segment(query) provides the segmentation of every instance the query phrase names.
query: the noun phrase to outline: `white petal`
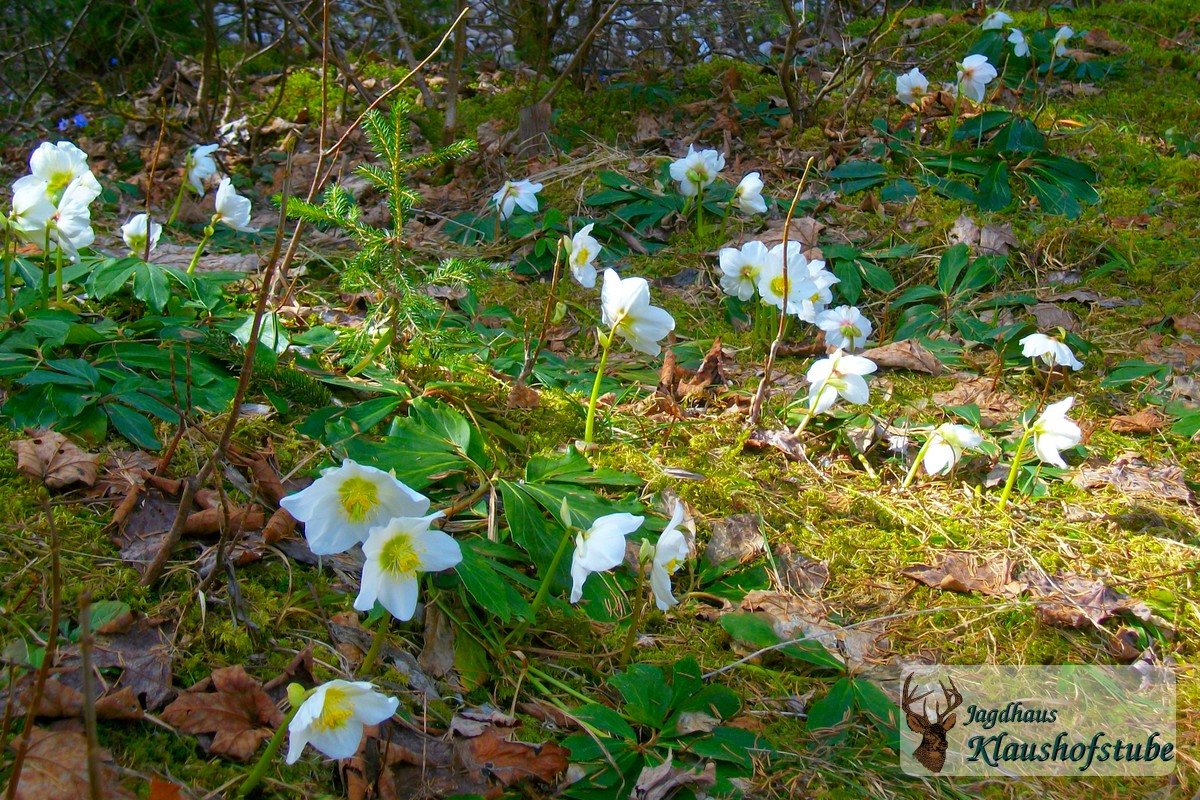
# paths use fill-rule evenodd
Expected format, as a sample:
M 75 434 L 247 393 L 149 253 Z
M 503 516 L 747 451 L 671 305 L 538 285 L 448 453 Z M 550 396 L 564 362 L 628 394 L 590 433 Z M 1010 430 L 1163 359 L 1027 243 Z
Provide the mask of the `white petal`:
M 330 758 L 338 760 L 350 758 L 357 752 L 363 737 L 363 725 L 352 718 L 345 724 L 328 730 L 314 731 L 310 734 L 309 744 Z
M 843 387 L 838 391 L 844 399 L 853 404 L 859 405 L 869 403 L 869 387 L 863 376 L 856 374 L 847 374 L 843 380 Z
M 428 572 L 434 572 L 450 569 L 457 566 L 463 559 L 461 547 L 457 540 L 442 531 L 434 530 L 428 530 L 421 538 L 421 543 L 424 547 L 424 551 L 421 556 L 421 570 Z
M 927 449 L 922 463 L 926 472 L 930 475 L 937 475 L 949 472 L 956 460 L 954 449 L 948 444 L 940 439 L 936 443 L 931 443 Z
M 418 580 L 413 576 L 388 574 L 381 577 L 378 596 L 378 601 L 396 620 L 403 621 L 411 620 L 415 612 L 418 598 Z

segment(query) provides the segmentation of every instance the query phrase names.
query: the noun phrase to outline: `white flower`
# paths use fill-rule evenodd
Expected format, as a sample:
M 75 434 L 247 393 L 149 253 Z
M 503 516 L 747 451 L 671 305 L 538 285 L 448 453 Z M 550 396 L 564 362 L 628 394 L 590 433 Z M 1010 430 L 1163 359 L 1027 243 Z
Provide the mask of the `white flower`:
M 1033 333 L 1020 340 L 1023 355 L 1027 358 L 1040 358 L 1051 368 L 1058 366 L 1068 366 L 1075 371 L 1080 369 L 1084 366 L 1075 356 L 1068 345 L 1054 337 L 1039 333 Z
M 677 501 L 670 521 L 652 549 L 652 558 L 650 570 L 650 581 L 656 604 L 659 609 L 664 611 L 678 602 L 672 594 L 671 577 L 688 557 L 689 548 L 685 535 L 677 528 L 684 520 L 684 505 Z
M 249 226 L 251 210 L 251 203 L 249 199 L 239 195 L 228 177 L 222 179 L 217 190 L 215 206 L 216 214 L 215 222 L 220 222 L 236 230 L 243 231 L 254 231 L 255 229 Z
M 977 103 L 982 102 L 985 96 L 985 89 L 987 84 L 997 77 L 997 71 L 983 54 L 968 55 L 958 66 L 958 83 L 964 95 Z
M 914 67 L 909 72 L 896 76 L 896 95 L 898 100 L 905 105 L 910 105 L 916 102 L 928 92 L 929 80 L 922 74 L 918 68 Z
M 787 251 L 787 262 L 789 266 L 789 276 L 792 264 L 802 265 L 803 269 L 803 279 L 790 301 L 789 313 L 794 314 L 803 321 L 814 323 L 818 314 L 825 310 L 825 305 L 832 301 L 832 286 L 841 280 L 825 269 L 825 262 L 820 260 L 809 261 L 803 254 L 801 243 L 789 240 Z M 783 248 L 781 244 L 771 248 L 771 255 L 782 263 L 783 257 Z M 789 279 L 789 295 L 791 287 Z
M 834 309 L 823 311 L 815 317 L 815 324 L 825 332 L 825 340 L 827 345 L 852 352 L 864 346 L 873 329 L 872 323 L 855 306 L 840 306 Z
M 748 301 L 754 296 L 759 276 L 771 258 L 767 247 L 761 241 L 753 240 L 745 243 L 741 248 L 722 248 L 719 252 L 719 262 L 722 273 L 720 281 L 721 288 L 728 294 L 744 301 Z
M 340 553 L 367 539 L 371 530 L 396 517 L 422 517 L 429 509 L 430 501 L 386 472 L 345 459 L 341 467 L 324 469 L 321 477 L 306 489 L 284 498 L 279 504 L 298 521 L 305 523 L 305 534 L 311 551 L 317 555 Z
M 46 194 L 54 204 L 59 203 L 69 185 L 77 182 L 76 201 L 88 205 L 101 194 L 101 186 L 87 165 L 88 154 L 70 142 L 61 141 L 56 144 L 42 143 L 33 153 L 29 162 L 31 175 L 18 180 L 14 186 L 14 191 L 26 183 L 44 181 Z
M 1070 38 L 1074 37 L 1075 33 L 1069 26 L 1063 25 L 1055 34 L 1051 42 L 1055 49 L 1055 56 L 1064 56 L 1066 53 L 1066 43 Z
M 775 307 L 790 314 L 800 314 L 802 300 L 814 291 L 816 285 L 809 281 L 808 261 L 801 252 L 802 248 L 798 242 L 788 242 L 786 268 L 782 243 L 771 248 L 765 262 L 759 270 L 757 278 L 757 289 L 764 303 Z
M 718 151 L 710 149 L 697 152 L 690 146 L 686 156 L 672 163 L 670 167 L 671 178 L 679 183 L 681 193 L 688 197 L 694 196 L 701 190 L 711 184 L 725 165 L 725 159 Z
M 460 544 L 446 533 L 431 529 L 431 523 L 444 515 L 440 511 L 424 517 L 395 517 L 381 527 L 372 528 L 362 547 L 366 559 L 363 567 L 360 592 L 354 602 L 354 609 L 368 612 L 377 600 L 395 619 L 403 621 L 411 619 L 415 611 L 418 594 L 418 572 L 434 572 L 453 568 L 463 560 Z
M 602 247 L 598 241 L 590 235 L 595 223 L 590 223 L 578 231 L 571 239 L 571 246 L 568 260 L 572 275 L 577 282 L 585 288 L 593 288 L 596 282 L 597 272 L 593 263 L 600 252 Z
M 869 402 L 869 388 L 864 376 L 876 371 L 877 365 L 868 359 L 859 356 L 847 355 L 840 349 L 828 357 L 817 361 L 808 370 L 806 378 L 810 385 L 808 404 L 812 414 L 820 414 L 827 410 L 841 397 L 852 404 L 864 404 Z
M 1034 423 L 1031 429 L 1033 434 L 1035 452 L 1041 461 L 1063 468 L 1067 466 L 1059 451 L 1073 447 L 1082 440 L 1082 431 L 1076 423 L 1066 417 L 1074 402 L 1073 396 L 1050 405 Z
M 88 181 L 75 180 L 68 185 L 63 193 L 52 221 L 50 229 L 51 242 L 61 248 L 72 261 L 78 260 L 78 250 L 92 244 L 96 238 L 91 226 L 89 205 L 94 198 L 93 188 Z
M 9 221 L 14 231 L 24 238 L 37 244 L 44 244 L 46 228 L 57 210 L 53 201 L 49 198 L 46 182 L 39 179 L 30 181 L 23 179 L 16 182 L 13 187 L 12 210 Z M 39 232 L 41 241 L 37 241 Z
M 122 234 L 125 242 L 133 255 L 142 256 L 146 253 L 147 243 L 149 241 L 149 250 L 153 251 L 156 247 L 162 231 L 162 225 L 148 218 L 147 214 L 141 213 L 134 216 L 122 226 Z
M 961 458 L 964 450 L 977 447 L 983 442 L 983 437 L 978 431 L 966 426 L 946 422 L 934 430 L 926 447 L 922 464 L 929 475 L 948 474 Z
M 985 19 L 981 25 L 981 30 L 1001 30 L 1004 26 L 1013 23 L 1013 18 L 1005 12 L 997 10 L 993 12 Z
M 384 696 L 369 682 L 350 682 L 342 680 L 331 680 L 316 688 L 302 703 L 288 725 L 289 745 L 286 763 L 293 764 L 298 760 L 306 744 L 310 744 L 329 758 L 344 759 L 354 756 L 361 742 L 365 726 L 378 724 L 393 717 L 399 704 L 398 699 Z
M 218 174 L 217 164 L 211 155 L 218 150 L 219 144 L 197 145 L 185 158 L 185 168 L 187 172 L 187 179 L 198 195 L 204 196 L 204 180 Z
M 767 206 L 762 194 L 764 185 L 759 172 L 751 172 L 742 179 L 736 188 L 731 202 L 735 204 L 743 212 L 747 214 L 762 213 L 767 213 Z
M 492 200 L 498 209 L 500 220 L 507 220 L 513 213 L 515 205 L 530 213 L 534 213 L 538 211 L 537 193 L 543 188 L 543 184 L 524 180 L 514 182 L 506 180 L 503 186 L 493 195 Z
M 650 305 L 649 285 L 645 279 L 637 277 L 622 279 L 612 268 L 604 271 L 602 290 L 602 322 L 623 338 L 633 349 L 651 356 L 657 356 L 661 351 L 660 341 L 675 327 L 675 320 L 664 309 Z
M 1010 33 L 1007 41 L 1013 45 L 1013 50 L 1014 56 L 1021 58 L 1030 56 L 1030 48 L 1025 36 L 1021 30 L 1014 28 Z
M 591 573 L 613 569 L 624 560 L 626 536 L 640 528 L 644 518 L 627 513 L 617 513 L 597 518 L 588 530 L 579 532 L 576 537 L 576 546 L 572 558 L 571 572 L 572 582 L 571 603 L 576 603 L 581 599 L 584 582 Z

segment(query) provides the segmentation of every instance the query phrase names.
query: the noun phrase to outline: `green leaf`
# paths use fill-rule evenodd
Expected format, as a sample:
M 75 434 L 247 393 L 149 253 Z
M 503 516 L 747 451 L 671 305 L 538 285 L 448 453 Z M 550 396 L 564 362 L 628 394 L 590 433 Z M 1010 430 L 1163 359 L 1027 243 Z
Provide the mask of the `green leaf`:
M 862 287 L 862 281 L 859 268 L 859 263 L 855 261 L 839 261 L 834 263 L 832 270 L 835 276 L 839 278 L 837 289 L 841 297 L 848 303 L 852 305 L 856 304 L 861 295 Z
M 881 202 L 890 203 L 907 201 L 917 196 L 919 192 L 916 186 L 908 180 L 904 178 L 897 178 L 880 190 L 879 198 Z
M 992 164 L 980 182 L 978 191 L 977 204 L 981 209 L 988 211 L 1000 211 L 1008 207 L 1012 202 L 1012 195 L 1009 183 L 1008 167 L 1006 162 L 999 160 Z
M 593 704 L 584 707 L 575 712 L 575 716 L 580 720 L 595 729 L 620 739 L 632 742 L 637 742 L 637 735 L 634 730 L 617 711 L 609 707 L 598 704 Z
M 110 259 L 101 262 L 91 274 L 87 284 L 87 290 L 90 297 L 97 300 L 103 299 L 121 289 L 133 274 L 140 259 L 130 258 Z
M 852 683 L 855 702 L 859 709 L 869 716 L 879 725 L 884 728 L 897 729 L 899 710 L 895 703 L 873 682 L 863 679 L 855 679 Z
M 481 556 L 476 549 L 479 539 L 474 537 L 460 542 L 463 558 L 455 569 L 468 593 L 479 606 L 498 617 L 502 623 L 507 625 L 513 617 L 513 610 L 509 602 L 510 588 L 491 566 L 490 560 Z
M 951 295 L 960 275 L 967 266 L 969 261 L 969 246 L 965 243 L 959 243 L 947 249 L 943 254 L 939 263 L 937 285 L 944 295 Z
M 814 702 L 809 706 L 806 722 L 806 730 L 813 731 L 831 728 L 845 722 L 853 708 L 854 698 L 851 681 L 848 677 L 842 677 L 834 684 L 823 698 Z
M 884 268 L 870 261 L 859 262 L 862 267 L 866 284 L 878 291 L 886 293 L 893 291 L 895 288 L 895 282 L 891 274 Z M 878 258 L 878 253 L 873 255 Z
M 135 297 L 147 304 L 150 309 L 158 313 L 165 307 L 170 295 L 169 285 L 165 272 L 161 267 L 143 262 L 137 262 L 133 274 L 133 290 Z
M 116 403 L 107 403 L 102 407 L 105 413 L 119 433 L 132 443 L 141 448 L 151 450 L 158 450 L 162 446 L 154 431 L 154 427 L 150 420 L 145 416 L 124 405 Z
M 720 616 L 720 624 L 732 637 L 757 649 L 761 649 L 779 644 L 782 640 L 778 636 L 769 622 L 762 616 L 752 613 L 731 613 Z M 844 664 L 816 641 L 806 641 L 789 644 L 778 651 L 816 666 L 840 671 L 844 671 Z
M 609 684 L 620 693 L 625 702 L 625 713 L 635 721 L 656 729 L 661 728 L 666 719 L 673 697 L 672 691 L 666 684 L 662 670 L 654 665 L 640 663 L 629 666 L 624 672 L 616 674 L 609 679 Z
M 130 607 L 126 602 L 111 600 L 103 600 L 91 604 L 89 610 L 89 628 L 93 632 L 125 615 L 131 611 Z
M 558 523 L 548 520 L 537 501 L 520 484 L 502 479 L 497 484 L 503 501 L 505 518 L 510 537 L 529 554 L 533 564 L 539 567 L 539 578 L 551 563 L 565 531 Z M 568 551 L 551 580 L 551 590 L 562 591 L 571 585 L 569 570 L 570 560 Z

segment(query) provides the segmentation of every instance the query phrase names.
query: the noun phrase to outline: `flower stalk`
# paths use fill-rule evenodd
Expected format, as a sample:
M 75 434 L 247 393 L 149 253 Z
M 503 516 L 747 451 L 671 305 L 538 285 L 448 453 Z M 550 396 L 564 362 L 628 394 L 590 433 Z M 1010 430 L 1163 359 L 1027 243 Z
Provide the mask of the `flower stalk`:
M 360 675 L 366 675 L 372 670 L 382 649 L 382 646 L 393 618 L 391 613 L 385 609 L 375 628 L 373 639 L 361 663 L 358 671 Z
M 1026 425 L 1022 436 L 1017 445 L 1013 458 L 1013 462 L 1008 474 L 1005 485 L 998 503 L 998 510 L 1004 511 L 1015 484 L 1024 450 L 1034 430 L 1031 426 Z
M 621 654 L 620 667 L 624 668 L 630 660 L 647 602 L 647 594 L 643 560 L 640 556 L 638 560 L 637 585 L 634 608 L 630 617 L 630 625 Z
M 552 582 L 564 557 L 572 538 L 573 529 L 569 524 L 564 526 L 564 531 L 557 548 L 548 568 L 543 576 L 537 592 L 530 605 L 528 616 L 502 641 L 502 647 L 517 638 L 535 621 L 540 610 L 544 604 Z
M 247 797 L 254 791 L 264 778 L 282 743 L 289 725 L 299 709 L 303 700 L 311 691 L 300 698 L 301 702 L 294 702 L 289 690 L 289 699 L 292 707 L 273 735 L 262 755 L 237 791 L 237 797 Z
M 605 371 L 615 328 L 606 335 L 597 327 L 597 337 L 601 347 L 601 355 L 589 402 L 585 426 L 585 432 L 584 439 L 585 443 L 590 444 L 594 441 L 594 432 L 596 409 L 601 389 L 602 381 Z
M 923 443 L 919 449 L 911 465 L 901 486 L 901 489 L 907 489 L 913 482 L 920 466 L 934 439 L 934 435 L 930 435 Z
M 198 244 L 186 271 L 188 275 L 193 274 L 205 246 L 215 232 L 213 226 L 216 221 L 215 216 L 213 220 L 209 225 L 205 227 L 202 238 Z

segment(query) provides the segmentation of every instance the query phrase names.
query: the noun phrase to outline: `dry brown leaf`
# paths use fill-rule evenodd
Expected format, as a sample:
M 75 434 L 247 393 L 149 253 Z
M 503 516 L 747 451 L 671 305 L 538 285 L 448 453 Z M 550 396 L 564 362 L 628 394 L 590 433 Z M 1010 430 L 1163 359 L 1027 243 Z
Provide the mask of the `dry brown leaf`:
M 43 481 L 48 488 L 59 489 L 78 483 L 91 487 L 96 483 L 101 455 L 84 452 L 64 436 L 54 431 L 44 429 L 31 438 L 10 442 L 9 447 L 16 452 L 18 470 L 31 478 Z
M 791 544 L 784 542 L 775 547 L 774 556 L 778 570 L 778 576 L 783 585 L 799 595 L 817 597 L 828 582 L 830 576 L 828 563 L 808 556 L 795 550 Z
M 752 559 L 765 552 L 765 539 L 760 530 L 760 520 L 758 514 L 739 514 L 712 521 L 712 535 L 705 551 L 705 555 L 710 564 L 716 565 L 731 560 L 743 563 Z
M 96 635 L 92 656 L 93 666 L 99 670 L 120 670 L 120 676 L 109 680 L 109 692 L 115 692 L 128 687 L 148 712 L 157 709 L 176 693 L 172 685 L 173 637 L 167 624 L 154 624 L 143 618 L 127 632 L 111 636 Z M 65 670 L 59 677 L 66 684 L 78 690 L 81 684 L 80 666 L 82 662 L 76 645 L 64 651 L 59 665 Z
M 418 663 L 426 673 L 436 678 L 444 678 L 453 670 L 455 659 L 455 631 L 448 616 L 436 606 L 430 604 L 425 611 L 425 626 L 424 647 L 418 657 Z
M 519 408 L 528 409 L 540 407 L 541 397 L 539 392 L 522 381 L 514 384 L 511 389 L 506 404 L 508 408 Z
M 774 631 L 783 641 L 810 637 L 821 643 L 830 653 L 856 667 L 876 660 L 881 649 L 887 646 L 882 627 L 873 625 L 847 629 L 830 623 L 828 619 L 829 609 L 821 601 L 784 592 L 754 590 L 747 593 L 741 602 L 740 609 L 764 615 L 771 624 Z
M 754 429 L 743 446 L 755 449 L 775 448 L 786 455 L 791 460 L 800 461 L 804 459 L 805 448 L 802 439 L 789 430 L 785 429 Z
M 1084 43 L 1091 47 L 1101 50 L 1114 55 L 1129 51 L 1129 46 L 1112 38 L 1105 28 L 1091 28 L 1084 37 Z
M 1051 577 L 1039 570 L 1028 570 L 1018 578 L 1024 582 L 1035 597 L 1043 601 L 1039 606 L 1039 615 L 1046 623 L 1071 627 L 1085 627 L 1091 624 L 1099 624 L 1112 615 L 1118 613 L 1129 613 L 1142 620 L 1148 620 L 1152 614 L 1145 604 L 1107 586 L 1101 581 L 1083 577 L 1073 573 L 1057 573 Z
M 151 779 L 149 794 L 147 800 L 183 800 L 182 787 L 176 784 L 155 777 Z
M 944 365 L 931 353 L 915 340 L 908 339 L 865 350 L 860 355 L 872 361 L 882 368 L 904 369 L 934 375 L 941 375 L 945 370 Z
M 240 665 L 214 671 L 211 676 L 185 691 L 163 711 L 162 720 L 188 734 L 212 734 L 213 738 L 207 752 L 245 762 L 253 757 L 262 742 L 270 738 L 283 720 L 283 715 L 263 689 L 261 683 L 247 674 Z
M 1148 407 L 1131 415 L 1120 415 L 1113 417 L 1110 421 L 1110 429 L 1115 432 L 1141 434 L 1151 433 L 1169 424 L 1170 419 L 1158 409 L 1153 407 Z
M 669 347 L 665 351 L 657 392 L 658 397 L 667 401 L 669 407 L 663 411 L 672 412 L 676 401 L 694 400 L 713 387 L 723 385 L 725 381 L 722 371 L 724 357 L 720 338 L 716 337 L 697 370 L 691 370 L 678 366 L 674 353 Z
M 944 14 L 940 13 L 932 13 L 925 16 L 909 18 L 902 20 L 903 24 L 908 28 L 916 30 L 946 25 L 948 20 Z
M 1079 321 L 1072 312 L 1053 303 L 1039 303 L 1028 307 L 1028 311 L 1033 315 L 1040 330 L 1052 330 L 1056 328 L 1062 328 L 1068 331 L 1075 332 L 1079 330 Z
M 262 532 L 264 544 L 269 545 L 274 544 L 290 536 L 296 528 L 297 520 L 293 517 L 284 508 L 279 508 L 272 515 L 263 527 Z
M 83 733 L 73 730 L 48 730 L 34 727 L 30 732 L 30 741 L 15 792 L 15 800 L 90 800 L 91 796 L 87 762 L 87 740 Z M 100 795 L 107 800 L 122 800 L 135 796 L 119 784 L 109 764 L 113 759 L 106 750 L 100 749 L 101 771 Z M 11 747 L 14 751 L 23 737 L 13 737 Z
M 965 214 L 960 214 L 951 228 L 949 235 L 952 244 L 965 243 L 971 246 L 979 245 L 981 230 L 976 222 Z
M 1191 314 L 1174 315 L 1171 317 L 1172 323 L 1178 333 L 1200 334 L 1200 314 L 1190 313 Z
M 1014 581 L 1012 575 L 1014 564 L 1008 556 L 1001 553 L 983 554 L 970 551 L 947 551 L 936 565 L 917 564 L 901 569 L 900 574 L 936 589 L 965 593 L 976 591 L 992 596 L 1012 598 L 1017 596 L 1026 588 L 1024 584 Z
M 706 788 L 714 786 L 716 781 L 716 770 L 714 762 L 708 760 L 702 768 L 675 767 L 671 756 L 666 761 L 654 767 L 646 766 L 641 770 L 631 796 L 632 800 L 665 800 L 681 788 L 686 787 Z
M 1019 244 L 1015 236 L 1011 223 L 1004 223 L 999 225 L 993 224 L 986 224 L 981 230 L 978 244 L 981 253 L 992 255 L 1005 255 L 1013 248 L 1018 248 Z
M 827 227 L 812 217 L 807 217 L 792 218 L 788 233 L 788 240 L 800 243 L 806 253 L 817 245 L 819 234 Z M 772 247 L 779 244 L 783 241 L 784 226 L 784 219 L 772 224 L 756 238 L 768 247 Z
M 986 428 L 993 427 L 1016 416 L 1023 408 L 1021 402 L 1006 392 L 993 389 L 993 379 L 981 377 L 965 377 L 951 389 L 933 394 L 931 399 L 933 404 L 941 408 L 974 404 L 980 408 L 982 426 Z
M 36 716 L 44 718 L 78 719 L 84 716 L 84 697 L 81 692 L 63 683 L 56 677 L 50 677 L 45 684 L 37 707 Z M 143 718 L 144 712 L 136 696 L 128 686 L 113 692 L 107 692 L 96 699 L 94 706 L 97 720 L 134 720 Z M 20 707 L 23 711 L 29 708 L 34 691 L 31 681 L 26 681 L 20 696 Z
M 1130 496 L 1191 503 L 1191 493 L 1187 486 L 1183 470 L 1180 466 L 1167 462 L 1152 465 L 1144 462 L 1135 454 L 1126 453 L 1118 456 L 1109 463 L 1099 466 L 1082 465 L 1072 480 L 1073 484 L 1082 488 L 1091 488 L 1108 485 Z
M 553 784 L 558 775 L 567 769 L 570 753 L 566 748 L 550 742 L 537 744 L 508 740 L 506 730 L 493 726 L 479 736 L 466 740 L 465 747 L 460 748 L 459 756 L 462 764 L 467 770 L 487 779 L 497 781 L 505 788 L 532 778 L 545 784 Z

